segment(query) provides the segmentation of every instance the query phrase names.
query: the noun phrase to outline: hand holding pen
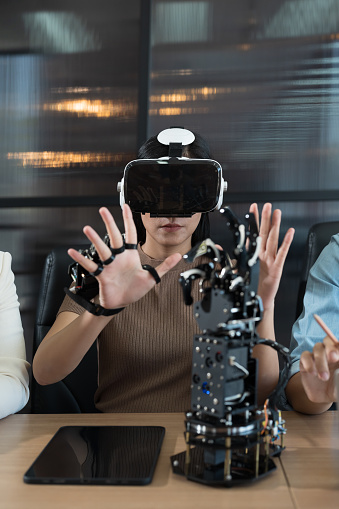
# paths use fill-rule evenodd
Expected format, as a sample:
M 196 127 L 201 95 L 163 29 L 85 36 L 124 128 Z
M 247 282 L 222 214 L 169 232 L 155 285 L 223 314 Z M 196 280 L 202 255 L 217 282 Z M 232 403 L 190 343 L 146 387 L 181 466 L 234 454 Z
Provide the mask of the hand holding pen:
M 306 351 L 302 353 L 300 360 L 300 372 L 302 376 L 302 382 L 306 393 L 311 402 L 318 403 L 330 403 L 337 400 L 335 385 L 335 372 L 339 367 L 339 341 L 333 333 L 318 315 L 314 315 L 314 318 L 324 331 L 326 335 L 323 341 L 315 344 L 312 352 Z

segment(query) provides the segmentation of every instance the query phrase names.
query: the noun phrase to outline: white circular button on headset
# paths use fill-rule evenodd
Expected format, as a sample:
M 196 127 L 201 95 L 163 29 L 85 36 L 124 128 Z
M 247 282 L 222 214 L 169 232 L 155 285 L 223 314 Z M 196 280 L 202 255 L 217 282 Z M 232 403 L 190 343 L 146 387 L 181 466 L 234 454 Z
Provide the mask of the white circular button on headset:
M 169 145 L 171 143 L 182 143 L 182 145 L 188 145 L 192 143 L 195 139 L 194 134 L 190 131 L 186 129 L 180 128 L 170 128 L 162 131 L 158 134 L 157 138 L 159 142 L 165 145 Z

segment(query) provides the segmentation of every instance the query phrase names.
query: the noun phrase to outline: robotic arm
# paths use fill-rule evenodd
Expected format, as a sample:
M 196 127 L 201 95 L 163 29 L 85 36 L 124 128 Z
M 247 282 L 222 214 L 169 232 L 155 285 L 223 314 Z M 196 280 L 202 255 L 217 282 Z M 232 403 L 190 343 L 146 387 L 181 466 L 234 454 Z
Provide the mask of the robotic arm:
M 184 300 L 187 305 L 194 304 L 194 315 L 202 332 L 194 336 L 193 345 L 191 391 L 191 410 L 186 413 L 186 451 L 171 458 L 173 471 L 194 481 L 214 485 L 232 486 L 243 482 L 257 479 L 275 468 L 272 456 L 280 454 L 284 447 L 283 442 L 285 431 L 284 422 L 275 403 L 278 394 L 284 387 L 289 373 L 278 385 L 261 408 L 257 403 L 257 389 L 258 361 L 251 356 L 254 345 L 264 344 L 277 350 L 282 355 L 288 369 L 290 365 L 289 350 L 278 343 L 257 337 L 256 327 L 262 318 L 263 309 L 260 297 L 250 290 L 251 270 L 257 260 L 261 242 L 253 214 L 245 215 L 246 224 L 240 223 L 229 207 L 220 210 L 233 234 L 234 244 L 232 260 L 208 238 L 183 257 L 190 262 L 203 255 L 211 260 L 181 274 L 180 280 L 183 290 Z M 196 279 L 200 280 L 201 301 L 194 303 L 191 294 L 191 284 Z

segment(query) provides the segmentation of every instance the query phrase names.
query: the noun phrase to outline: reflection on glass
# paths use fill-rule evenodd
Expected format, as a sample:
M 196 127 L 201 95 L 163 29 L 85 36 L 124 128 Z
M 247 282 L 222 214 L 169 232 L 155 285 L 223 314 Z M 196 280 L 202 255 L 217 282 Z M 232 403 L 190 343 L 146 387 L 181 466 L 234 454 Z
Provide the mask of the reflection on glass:
M 137 104 L 119 101 L 92 99 L 94 100 L 81 99 L 76 100 L 65 100 L 55 103 L 43 104 L 43 111 L 54 111 L 62 113 L 70 113 L 75 114 L 79 117 L 95 117 L 99 118 L 118 117 L 122 117 L 126 119 L 135 117 L 137 112 Z
M 163 1 L 154 2 L 154 15 L 158 21 L 154 28 L 152 35 L 153 45 L 159 44 L 174 43 L 200 42 L 209 40 L 210 26 L 210 15 L 211 3 L 207 1 L 174 1 L 169 2 Z
M 79 14 L 69 12 L 37 11 L 23 14 L 24 23 L 28 34 L 31 48 L 46 52 L 65 53 L 70 53 L 90 51 L 96 51 L 102 49 L 102 43 L 100 39 L 99 34 L 89 27 L 85 19 Z
M 16 160 L 20 166 L 26 167 L 43 168 L 64 168 L 90 166 L 106 166 L 113 163 L 117 165 L 122 164 L 132 159 L 133 154 L 120 154 L 81 152 L 59 152 L 46 151 L 42 152 L 23 152 L 7 153 L 7 159 L 12 160 Z
M 182 125 L 196 129 L 210 141 L 214 156 L 228 172 L 229 194 L 248 192 L 252 197 L 254 192 L 290 191 L 310 191 L 339 189 L 338 168 L 339 127 L 338 72 L 339 3 L 334 0 L 298 0 L 269 2 L 262 0 L 254 2 L 226 2 L 219 0 L 209 0 L 208 15 L 212 27 L 207 38 L 192 44 L 176 36 L 175 24 L 181 13 L 181 2 L 171 2 L 166 31 L 175 35 L 164 40 L 155 38 L 151 51 L 150 115 L 149 134 L 154 134 L 169 125 Z M 154 0 L 153 5 L 152 31 L 156 34 L 162 28 L 164 1 Z

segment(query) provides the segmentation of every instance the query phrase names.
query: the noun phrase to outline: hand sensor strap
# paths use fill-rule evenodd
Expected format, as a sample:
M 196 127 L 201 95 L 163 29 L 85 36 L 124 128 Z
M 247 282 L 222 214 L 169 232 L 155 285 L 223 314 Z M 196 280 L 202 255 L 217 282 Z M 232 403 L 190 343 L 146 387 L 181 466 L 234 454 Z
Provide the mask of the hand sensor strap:
M 96 262 L 98 266 L 97 268 L 94 272 L 90 272 L 88 273 L 92 276 L 97 276 L 103 271 L 104 267 L 108 265 L 114 261 L 116 256 L 117 255 L 124 252 L 126 248 L 127 249 L 137 249 L 137 244 L 125 243 L 119 248 L 110 248 L 112 254 L 109 258 L 103 261 L 100 260 Z
M 98 276 L 103 270 L 104 269 L 103 264 L 108 265 L 106 264 L 111 263 L 107 260 L 104 262 L 100 262 L 102 261 L 97 262 L 97 268 L 94 272 L 90 272 L 88 273 L 92 276 Z
M 78 304 L 86 310 L 92 314 L 96 316 L 111 316 L 117 314 L 125 308 L 107 309 L 98 304 L 96 304 L 87 300 L 83 297 L 78 294 L 73 293 L 69 288 L 65 287 L 64 290 L 67 295 Z
M 127 249 L 132 249 L 136 250 L 138 246 L 137 244 L 127 243 L 124 244 L 126 250 Z
M 156 269 L 149 265 L 146 264 L 141 267 L 145 270 L 149 271 L 151 275 L 152 275 L 156 282 L 156 284 L 160 283 L 161 280 L 156 270 Z

